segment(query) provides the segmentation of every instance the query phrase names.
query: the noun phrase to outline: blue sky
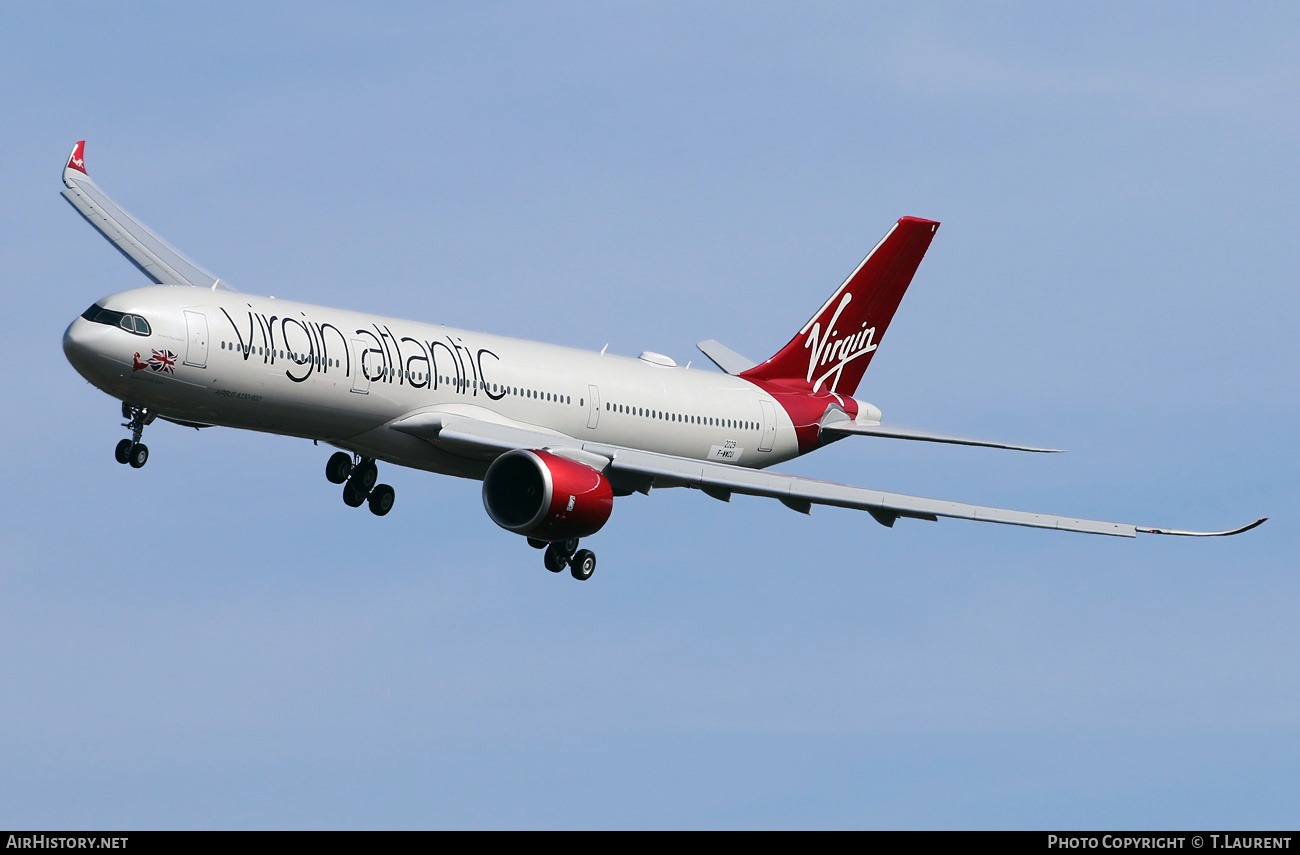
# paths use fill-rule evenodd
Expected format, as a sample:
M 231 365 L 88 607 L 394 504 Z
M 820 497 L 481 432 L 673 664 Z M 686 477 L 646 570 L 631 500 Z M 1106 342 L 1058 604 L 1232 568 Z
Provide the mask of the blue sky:
M 10 307 L 4 375 L 7 511 L 0 519 L 0 825 L 49 828 L 482 827 L 1294 828 L 1300 815 L 1299 635 L 1296 297 L 1298 14 L 1292 5 L 810 4 L 290 4 L 13 6 L 0 33 L 4 151 L 0 262 Z M 783 470 L 894 491 L 1150 525 L 1215 529 L 1270 515 L 1262 529 L 1228 540 L 1108 539 L 949 521 L 880 527 L 864 514 L 821 508 L 804 518 L 774 502 L 670 490 L 622 500 L 592 546 L 601 564 L 588 584 L 544 572 L 538 554 L 486 518 L 476 484 L 386 466 L 398 506 L 383 520 L 345 508 L 322 475 L 327 450 L 284 437 L 152 426 L 145 470 L 117 466 L 118 404 L 79 379 L 60 353 L 61 330 L 95 298 L 145 282 L 58 197 L 61 160 L 84 137 L 90 174 L 125 207 L 237 289 L 629 354 L 648 348 L 701 363 L 693 342 L 713 337 L 756 359 L 777 350 L 899 215 L 944 222 L 858 394 L 900 424 L 1071 449 L 1055 457 L 876 440 L 843 441 Z

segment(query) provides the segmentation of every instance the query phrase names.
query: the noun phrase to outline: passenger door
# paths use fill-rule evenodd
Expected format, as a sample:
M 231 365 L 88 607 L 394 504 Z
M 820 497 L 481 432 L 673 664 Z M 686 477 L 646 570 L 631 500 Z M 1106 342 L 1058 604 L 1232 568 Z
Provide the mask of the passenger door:
M 185 310 L 184 314 L 187 330 L 187 345 L 184 365 L 202 368 L 206 367 L 208 351 L 208 326 L 205 314 L 199 311 Z

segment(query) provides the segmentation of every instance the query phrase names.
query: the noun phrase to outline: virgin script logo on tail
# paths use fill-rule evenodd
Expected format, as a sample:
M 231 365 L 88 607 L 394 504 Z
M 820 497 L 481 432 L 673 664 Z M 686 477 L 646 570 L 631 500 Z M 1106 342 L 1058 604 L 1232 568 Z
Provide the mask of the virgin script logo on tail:
M 835 391 L 845 365 L 852 360 L 874 351 L 878 347 L 874 340 L 876 328 L 867 326 L 863 320 L 862 328 L 843 338 L 836 328 L 837 322 L 852 298 L 852 293 L 845 293 L 827 325 L 829 331 L 823 334 L 820 321 L 813 322 L 804 341 L 804 348 L 811 350 L 806 380 L 811 383 L 814 391 L 818 391 L 827 378 L 836 375 L 829 385 L 831 392 Z M 830 367 L 818 375 L 818 369 L 826 367 L 829 363 Z

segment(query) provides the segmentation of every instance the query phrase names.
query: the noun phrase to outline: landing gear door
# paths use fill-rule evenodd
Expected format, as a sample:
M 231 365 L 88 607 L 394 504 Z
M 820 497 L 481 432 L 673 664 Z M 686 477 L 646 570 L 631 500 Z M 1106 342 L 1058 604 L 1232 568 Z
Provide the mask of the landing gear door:
M 589 385 L 589 415 L 587 425 L 588 429 L 596 429 L 599 419 L 599 405 L 600 407 L 598 387 L 595 385 Z
M 208 329 L 206 316 L 203 312 L 185 310 L 184 314 L 187 330 L 187 346 L 184 364 L 190 366 L 202 368 L 206 367 L 208 352 Z
M 763 422 L 761 439 L 758 448 L 759 452 L 770 452 L 773 447 L 776 430 L 776 417 L 774 405 L 770 401 L 759 400 Z
M 372 352 L 366 342 L 358 339 L 351 339 L 350 343 L 353 378 L 351 392 L 363 394 L 368 394 L 371 376 L 371 366 L 366 365 L 366 358 Z

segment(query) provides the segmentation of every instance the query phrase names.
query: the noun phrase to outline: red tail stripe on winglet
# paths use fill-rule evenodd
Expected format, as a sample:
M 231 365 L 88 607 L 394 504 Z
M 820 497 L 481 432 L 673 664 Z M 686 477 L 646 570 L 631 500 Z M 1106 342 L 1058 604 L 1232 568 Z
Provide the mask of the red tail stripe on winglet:
M 771 359 L 739 375 L 754 380 L 803 380 L 810 383 L 814 392 L 823 390 L 851 397 L 859 383 L 926 251 L 939 224 L 935 221 L 905 216 L 898 222 L 797 335 Z
M 88 175 L 84 165 L 84 154 L 85 140 L 76 142 L 65 168 L 74 169 Z

